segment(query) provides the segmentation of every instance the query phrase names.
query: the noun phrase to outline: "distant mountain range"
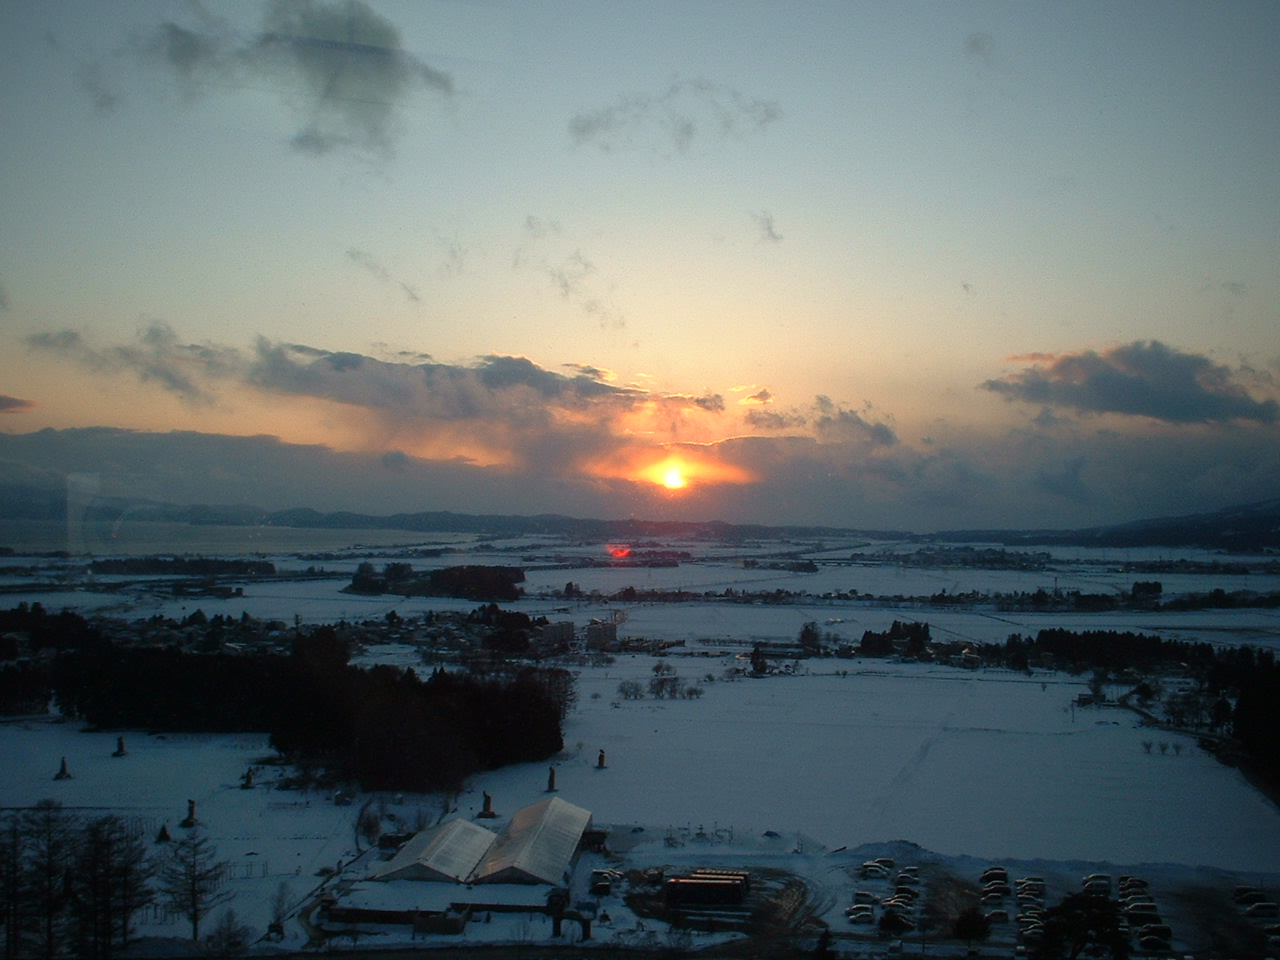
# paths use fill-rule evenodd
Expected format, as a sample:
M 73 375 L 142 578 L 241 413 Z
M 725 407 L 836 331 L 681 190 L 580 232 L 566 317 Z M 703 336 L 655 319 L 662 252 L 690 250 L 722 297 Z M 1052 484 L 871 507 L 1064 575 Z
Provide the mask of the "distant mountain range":
M 1244 505 L 1228 507 L 1212 513 L 1147 519 L 1117 525 L 1070 530 L 987 530 L 945 531 L 932 535 L 934 539 L 950 541 L 990 541 L 1012 546 L 1025 545 L 1067 545 L 1113 547 L 1199 547 L 1237 552 L 1252 552 L 1280 549 L 1280 498 Z
M 871 539 L 998 543 L 1009 546 L 1073 545 L 1107 547 L 1198 547 L 1244 553 L 1280 549 L 1280 498 L 1195 515 L 1147 519 L 1116 525 L 1069 530 L 1013 530 L 1005 529 L 951 530 L 929 534 L 816 526 L 771 526 L 708 521 L 603 520 L 555 515 L 474 515 L 440 511 L 375 515 L 342 511 L 324 513 L 307 508 L 269 511 L 246 505 L 179 505 L 131 499 L 95 498 L 84 507 L 83 520 L 113 522 L 125 516 L 132 521 L 152 520 L 208 525 L 239 525 L 339 529 L 390 529 L 427 532 L 460 532 L 496 536 L 531 535 L 565 535 L 583 539 L 626 541 L 680 537 L 728 540 L 831 537 L 855 535 Z M 6 519 L 65 521 L 68 508 L 65 493 L 39 487 L 0 485 L 0 499 Z

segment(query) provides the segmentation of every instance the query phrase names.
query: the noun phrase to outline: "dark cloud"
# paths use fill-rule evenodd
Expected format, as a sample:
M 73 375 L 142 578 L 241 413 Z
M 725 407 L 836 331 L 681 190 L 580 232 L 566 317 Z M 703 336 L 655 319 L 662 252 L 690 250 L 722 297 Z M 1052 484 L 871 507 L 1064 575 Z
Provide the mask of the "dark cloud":
M 1084 457 L 1077 457 L 1059 466 L 1045 465 L 1036 470 L 1034 474 L 1034 483 L 1047 492 L 1065 499 L 1082 503 L 1087 503 L 1093 500 L 1093 496 L 1082 478 L 1085 461 Z
M 764 128 L 782 115 L 777 103 L 748 97 L 735 90 L 700 79 L 675 81 L 661 94 L 625 96 L 610 106 L 578 113 L 570 119 L 569 130 L 577 145 L 593 144 L 605 152 L 634 148 L 649 149 L 670 145 L 681 151 L 687 150 L 697 137 L 721 139 L 737 136 Z
M 771 396 L 766 389 L 741 401 L 750 407 L 744 415 L 745 422 L 755 429 L 771 432 L 800 432 L 824 445 L 845 445 L 864 450 L 869 447 L 893 447 L 899 442 L 896 432 L 887 423 L 868 419 L 862 414 L 844 407 L 825 396 L 818 396 L 808 408 L 782 411 L 755 405 L 771 402 Z
M 990 61 L 996 50 L 996 41 L 993 35 L 987 32 L 977 31 L 967 35 L 964 42 L 964 49 L 966 54 L 984 61 Z
M 844 409 L 824 396 L 818 396 L 815 402 L 816 413 L 811 422 L 816 437 L 823 443 L 870 443 L 874 445 L 891 446 L 897 443 L 898 439 L 892 428 L 882 422 L 869 422 L 855 411 Z
M 780 431 L 801 428 L 806 424 L 806 418 L 797 412 L 785 413 L 769 409 L 757 409 L 749 409 L 744 417 L 747 424 L 756 429 L 768 431 Z
M 1093 351 L 1037 358 L 1037 363 L 1026 371 L 982 383 L 983 388 L 1012 399 L 1053 407 L 1066 407 L 1085 412 L 1140 416 L 1173 423 L 1206 423 L 1238 420 L 1271 424 L 1280 419 L 1280 410 L 1275 399 L 1258 400 L 1251 396 L 1235 371 L 1200 354 L 1180 352 L 1158 341 L 1140 341 L 1099 352 Z
M 192 403 L 205 404 L 213 402 L 214 397 L 208 385 L 211 381 L 233 375 L 242 368 L 242 359 L 233 349 L 205 344 L 182 344 L 168 324 L 156 321 L 142 326 L 133 342 L 99 349 L 91 346 L 74 329 L 31 335 L 25 339 L 31 349 L 55 353 L 75 361 L 91 370 L 104 373 L 130 373 L 143 383 L 154 383 Z
M 401 451 L 388 451 L 380 456 L 380 461 L 383 466 L 391 470 L 404 470 L 410 465 L 411 459 L 408 455 Z
M 360 0 L 272 0 L 265 4 L 262 30 L 249 38 L 238 35 L 220 21 L 205 16 L 197 26 L 164 22 L 136 43 L 145 59 L 163 65 L 193 92 L 198 89 L 232 89 L 238 86 L 268 87 L 281 93 L 284 103 L 296 112 L 300 126 L 288 137 L 295 151 L 319 157 L 343 149 L 384 156 L 391 151 L 399 129 L 401 110 L 419 90 L 449 97 L 454 92 L 451 76 L 424 63 L 404 48 L 397 27 Z
M 99 62 L 82 62 L 76 67 L 75 76 L 77 84 L 88 97 L 91 104 L 97 111 L 106 112 L 113 110 L 119 103 L 119 96 L 110 87 L 107 81 L 103 65 Z
M 758 227 L 762 241 L 772 243 L 780 243 L 784 238 L 776 229 L 773 215 L 765 210 L 758 212 L 751 212 L 750 215 Z
M 25 412 L 35 407 L 35 404 L 31 401 L 4 395 L 0 395 L 0 413 L 9 414 Z
M 602 382 L 611 382 L 616 379 L 616 374 L 612 371 L 589 364 L 572 362 L 561 365 L 566 368 L 577 371 L 578 375 Z

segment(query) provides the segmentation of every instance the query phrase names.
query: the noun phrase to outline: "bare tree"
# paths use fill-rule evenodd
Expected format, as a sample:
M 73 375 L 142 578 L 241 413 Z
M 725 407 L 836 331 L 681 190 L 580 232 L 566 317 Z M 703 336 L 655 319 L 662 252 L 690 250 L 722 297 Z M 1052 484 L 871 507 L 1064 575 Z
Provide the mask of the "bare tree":
M 23 868 L 27 853 L 27 837 L 24 831 L 20 814 L 13 810 L 5 818 L 0 828 L 0 924 L 4 930 L 4 960 L 12 960 L 24 953 L 25 931 L 30 906 L 29 899 L 24 895 Z
M 94 942 L 102 945 L 97 956 L 108 957 L 113 953 L 113 943 L 122 949 L 128 945 L 134 915 L 155 899 L 151 884 L 155 874 L 155 866 L 148 856 L 141 829 L 114 815 L 108 815 L 89 822 L 82 831 L 77 856 L 77 888 L 87 887 L 89 875 L 97 879 L 94 889 L 99 904 L 89 911 L 98 921 Z M 77 905 L 83 905 L 87 898 L 87 890 L 77 889 Z
M 216 957 L 225 958 L 242 955 L 248 948 L 254 934 L 251 928 L 239 922 L 234 911 L 228 908 L 222 912 L 207 939 L 211 953 Z
M 172 845 L 169 856 L 162 861 L 158 872 L 161 891 L 167 902 L 191 922 L 192 940 L 199 940 L 199 924 L 214 909 L 231 901 L 235 892 L 223 888 L 226 863 L 217 860 L 216 848 L 197 830 L 193 830 Z
M 48 960 L 62 953 L 66 943 L 69 920 L 72 841 L 72 825 L 59 803 L 52 800 L 42 800 L 23 814 L 22 827 L 28 842 L 27 855 L 21 874 L 25 894 L 31 898 L 33 919 L 32 938 L 35 954 Z

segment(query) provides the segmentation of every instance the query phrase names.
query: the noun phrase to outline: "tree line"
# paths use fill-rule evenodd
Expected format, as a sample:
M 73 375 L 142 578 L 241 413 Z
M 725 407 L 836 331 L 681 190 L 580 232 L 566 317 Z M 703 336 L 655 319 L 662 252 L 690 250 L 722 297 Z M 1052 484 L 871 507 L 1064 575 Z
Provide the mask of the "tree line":
M 521 664 L 483 677 L 438 669 L 424 679 L 411 668 L 381 666 L 365 669 L 349 664 L 350 648 L 331 625 L 296 630 L 289 653 L 236 654 L 194 652 L 174 646 L 129 646 L 109 641 L 79 616 L 24 609 L 0 613 L 0 629 L 20 622 L 31 637 L 31 646 L 55 651 L 51 665 L 35 660 L 7 663 L 0 671 L 0 702 L 43 713 L 52 698 L 61 713 L 99 728 L 210 732 L 266 732 L 274 749 L 301 765 L 323 769 L 340 781 L 359 783 L 363 788 L 425 791 L 458 789 L 472 774 L 514 763 L 543 760 L 563 748 L 562 721 L 576 693 L 572 675 L 563 669 Z
M 199 940 L 202 921 L 231 899 L 232 891 L 223 887 L 225 864 L 217 859 L 216 849 L 194 828 L 175 840 L 164 833 L 159 843 L 145 837 L 138 822 L 112 814 L 88 818 L 67 811 L 56 801 L 44 800 L 29 808 L 7 811 L 0 820 L 0 926 L 4 960 L 47 960 L 70 956 L 95 960 L 109 960 L 127 950 L 135 934 L 135 919 L 148 907 L 159 906 L 189 921 L 192 940 Z M 246 946 L 247 937 L 229 912 L 215 930 L 222 930 L 221 942 L 231 938 Z

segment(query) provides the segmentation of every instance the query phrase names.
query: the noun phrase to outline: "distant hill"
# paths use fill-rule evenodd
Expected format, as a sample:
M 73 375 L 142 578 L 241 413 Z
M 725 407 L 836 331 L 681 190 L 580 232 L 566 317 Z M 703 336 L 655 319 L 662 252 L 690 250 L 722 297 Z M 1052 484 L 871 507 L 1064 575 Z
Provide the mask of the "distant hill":
M 1197 547 L 1238 552 L 1255 552 L 1280 549 L 1280 498 L 1195 515 L 1145 519 L 1122 524 L 1070 530 L 980 529 L 950 530 L 923 535 L 891 530 L 871 530 L 821 526 L 774 526 L 707 521 L 606 520 L 555 515 L 477 515 L 437 511 L 376 515 L 352 512 L 321 512 L 308 508 L 269 511 L 248 505 L 180 505 L 130 499 L 96 498 L 87 507 L 82 519 L 112 521 L 127 515 L 131 520 L 151 520 L 208 525 L 233 525 L 339 529 L 389 529 L 428 532 L 459 532 L 493 536 L 558 535 L 590 540 L 614 540 L 633 543 L 647 539 L 692 538 L 734 540 L 840 537 L 955 542 L 988 542 L 1014 546 L 1073 545 L 1107 547 Z M 0 489 L 7 519 L 60 520 L 66 519 L 66 494 L 37 487 L 7 485 Z
M 1280 549 L 1280 499 L 1271 499 L 1246 505 L 1228 507 L 1212 513 L 1147 519 L 1117 525 L 1070 530 L 963 530 L 939 532 L 932 538 L 952 542 L 996 542 L 1011 546 L 1071 545 L 1109 547 L 1198 547 L 1236 552 L 1255 552 Z

